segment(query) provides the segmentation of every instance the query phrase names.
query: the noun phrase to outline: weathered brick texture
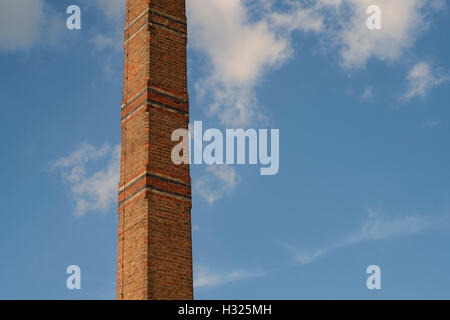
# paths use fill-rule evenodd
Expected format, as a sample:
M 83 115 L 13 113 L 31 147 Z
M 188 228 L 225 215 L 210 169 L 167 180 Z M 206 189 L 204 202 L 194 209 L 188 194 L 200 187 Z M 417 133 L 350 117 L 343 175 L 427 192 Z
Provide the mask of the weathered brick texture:
M 185 8 L 185 0 L 127 0 L 127 13 L 124 37 L 125 58 L 123 99 L 122 104 L 122 144 L 119 193 L 119 228 L 117 282 L 117 299 L 193 299 L 191 221 L 191 186 L 189 165 L 176 166 L 171 159 L 171 151 L 175 143 L 171 141 L 171 134 L 175 129 L 188 127 L 189 117 L 186 58 L 187 30 Z

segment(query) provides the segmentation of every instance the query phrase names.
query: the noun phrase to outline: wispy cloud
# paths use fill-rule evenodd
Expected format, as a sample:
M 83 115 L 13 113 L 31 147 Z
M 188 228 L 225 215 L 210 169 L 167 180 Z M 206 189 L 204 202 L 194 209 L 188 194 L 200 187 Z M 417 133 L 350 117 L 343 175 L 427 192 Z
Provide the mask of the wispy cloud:
M 440 121 L 436 120 L 428 120 L 425 122 L 425 126 L 430 128 L 434 128 L 439 126 L 440 125 Z
M 365 88 L 361 96 L 361 97 L 363 100 L 367 100 L 373 97 L 373 87 L 371 86 L 369 86 Z
M 406 92 L 403 97 L 404 99 L 408 100 L 416 96 L 423 96 L 432 88 L 446 81 L 450 80 L 450 77 L 447 75 L 437 75 L 433 74 L 431 67 L 428 63 L 424 62 L 419 62 L 413 66 L 407 76 L 408 88 Z
M 311 263 L 323 256 L 335 250 L 365 242 L 381 240 L 387 239 L 392 237 L 417 235 L 423 233 L 434 230 L 445 229 L 450 228 L 450 215 L 446 214 L 440 215 L 413 215 L 397 217 L 387 217 L 375 210 L 369 209 L 367 221 L 357 230 L 344 238 L 325 247 L 310 251 L 301 250 L 291 245 L 283 244 L 293 255 L 298 264 L 303 265 Z
M 236 172 L 235 168 L 231 166 L 225 165 L 213 165 L 215 166 L 210 166 L 205 169 L 206 174 L 198 178 L 194 183 L 194 191 L 199 194 L 202 198 L 210 204 L 212 204 L 221 198 L 225 195 L 231 193 L 236 187 L 240 183 L 241 178 Z
M 108 27 L 101 30 L 97 30 L 97 33 L 92 37 L 90 41 L 96 51 L 110 50 L 114 50 L 116 54 L 122 52 L 123 47 L 123 29 L 125 21 L 126 5 L 126 0 L 84 0 L 86 6 L 102 12 L 104 18 L 103 25 L 108 25 Z
M 244 270 L 239 270 L 241 269 L 230 271 L 220 272 L 216 272 L 210 271 L 207 267 L 200 265 L 195 266 L 194 283 L 194 287 L 202 287 L 215 286 L 237 281 L 243 280 L 256 277 L 263 276 L 264 272 L 261 270 L 252 271 Z
M 106 80 L 113 81 L 117 81 L 117 74 L 122 73 L 123 55 L 123 31 L 125 21 L 126 5 L 126 0 L 83 0 L 83 8 L 91 9 L 100 12 L 100 23 L 92 27 L 91 36 L 89 40 L 91 47 L 92 54 L 99 60 L 99 65 L 103 66 L 103 75 Z
M 61 34 L 65 29 L 64 20 L 43 0 L 2 0 L 0 3 L 0 51 L 15 51 L 28 49 L 36 45 L 45 45 L 57 43 L 60 38 Z
M 438 11 L 446 11 L 447 9 L 447 5 L 446 0 L 431 0 L 430 4 L 432 8 Z
M 122 53 L 123 48 L 122 45 L 123 35 L 123 31 L 121 27 L 117 26 L 114 30 L 107 33 L 98 33 L 91 38 L 90 41 L 96 51 L 112 50 L 117 51 L 114 53 Z
M 104 13 L 105 17 L 113 22 L 122 23 L 123 25 L 123 21 L 125 17 L 126 0 L 83 0 L 87 5 L 91 5 L 95 6 Z
M 450 228 L 450 214 L 434 215 L 413 215 L 394 217 L 389 217 L 378 211 L 369 208 L 367 219 L 358 229 L 337 241 L 327 246 L 314 250 L 302 250 L 290 244 L 282 243 L 285 248 L 289 250 L 293 257 L 296 265 L 306 265 L 312 263 L 326 255 L 336 250 L 366 242 L 378 241 L 396 237 L 418 235 L 426 232 L 438 230 L 445 230 Z M 231 271 L 213 271 L 202 265 L 196 266 L 194 278 L 194 286 L 198 287 L 215 286 L 231 282 L 243 280 L 255 277 L 260 277 L 275 272 L 281 272 L 293 266 L 285 266 L 270 270 L 257 269 L 250 271 L 247 269 L 235 269 Z
M 92 53 L 98 60 L 103 69 L 103 76 L 105 80 L 112 81 L 117 81 L 117 75 L 122 72 L 123 56 L 123 33 L 122 24 L 111 25 L 111 30 L 104 32 L 98 31 L 89 41 L 92 46 Z
M 112 147 L 108 145 L 98 148 L 88 144 L 84 144 L 79 148 L 66 157 L 59 158 L 51 164 L 51 170 L 61 170 L 62 181 L 70 186 L 73 199 L 75 203 L 75 213 L 81 216 L 90 211 L 94 211 L 105 212 L 110 209 L 117 197 L 117 189 L 119 182 L 120 154 L 120 145 Z M 87 164 L 101 159 L 106 160 L 106 166 L 96 171 L 87 172 Z

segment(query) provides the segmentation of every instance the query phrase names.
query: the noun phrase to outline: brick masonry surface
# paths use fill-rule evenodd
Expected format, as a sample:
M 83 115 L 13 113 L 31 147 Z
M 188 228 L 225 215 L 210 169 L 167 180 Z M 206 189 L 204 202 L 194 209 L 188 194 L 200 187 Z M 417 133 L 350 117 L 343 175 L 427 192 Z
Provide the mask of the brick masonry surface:
M 191 190 L 190 169 L 188 165 L 174 165 L 171 159 L 171 151 L 176 142 L 171 142 L 171 134 L 175 129 L 188 127 L 189 113 L 186 58 L 187 30 L 185 0 L 127 0 L 127 10 L 124 34 L 124 47 L 125 53 L 123 98 L 121 114 L 122 142 L 119 194 L 119 214 L 117 284 L 117 299 L 193 299 L 191 222 Z

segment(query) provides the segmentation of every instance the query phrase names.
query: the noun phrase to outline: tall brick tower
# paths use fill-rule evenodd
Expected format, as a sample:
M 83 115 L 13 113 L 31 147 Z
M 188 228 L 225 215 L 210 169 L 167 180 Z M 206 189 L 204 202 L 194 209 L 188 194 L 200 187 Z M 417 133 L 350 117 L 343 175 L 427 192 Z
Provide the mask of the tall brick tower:
M 124 37 L 125 63 L 124 68 L 124 87 L 121 114 L 122 141 L 121 162 L 121 173 L 119 191 L 119 228 L 117 282 L 117 299 L 193 299 L 191 223 L 191 188 L 189 165 L 174 165 L 171 159 L 171 151 L 174 144 L 171 140 L 171 135 L 174 130 L 180 128 L 188 128 L 189 116 L 186 57 L 187 32 L 185 0 L 127 0 L 127 10 Z

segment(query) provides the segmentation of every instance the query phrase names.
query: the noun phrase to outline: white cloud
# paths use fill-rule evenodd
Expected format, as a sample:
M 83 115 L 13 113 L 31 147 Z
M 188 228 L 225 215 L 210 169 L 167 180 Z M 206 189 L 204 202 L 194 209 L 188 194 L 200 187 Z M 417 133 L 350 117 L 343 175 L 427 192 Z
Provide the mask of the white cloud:
M 232 82 L 238 86 L 253 82 L 259 77 L 263 70 L 264 65 L 273 66 L 285 59 L 287 44 L 283 39 L 277 39 L 264 20 L 250 24 L 247 9 L 241 0 L 217 0 L 213 1 L 191 0 L 188 6 L 189 19 L 192 35 L 192 41 L 194 46 L 204 51 L 212 63 L 212 78 L 216 81 L 227 83 Z
M 12 51 L 28 49 L 35 45 L 42 44 L 51 44 L 56 42 L 59 38 L 61 33 L 65 28 L 64 22 L 44 0 L 2 0 L 0 3 L 0 50 L 8 51 Z
M 192 47 L 203 54 L 209 64 L 208 74 L 195 85 L 200 97 L 208 93 L 212 101 L 207 109 L 207 115 L 219 118 L 222 125 L 246 126 L 259 117 L 262 111 L 257 106 L 255 87 L 269 70 L 280 67 L 292 56 L 291 33 L 295 31 L 314 32 L 322 38 L 325 48 L 337 50 L 342 67 L 349 69 L 364 68 L 369 60 L 373 58 L 388 62 L 398 61 L 407 50 L 411 48 L 419 35 L 426 30 L 429 24 L 429 8 L 436 8 L 442 5 L 438 0 L 319 0 L 315 2 L 285 0 L 287 9 L 281 12 L 275 11 L 269 1 L 263 1 L 259 7 L 245 0 L 189 0 L 188 8 L 190 36 Z M 366 11 L 369 5 L 377 5 L 381 8 L 382 20 L 382 30 L 371 31 L 365 26 L 368 16 Z M 260 17 L 255 21 L 254 16 Z M 259 14 L 252 15 L 255 11 Z
M 442 215 L 413 215 L 390 218 L 386 218 L 381 213 L 369 208 L 369 216 L 366 222 L 356 231 L 341 240 L 330 245 L 313 251 L 307 251 L 299 250 L 289 245 L 285 245 L 293 254 L 295 259 L 298 264 L 303 265 L 311 263 L 323 256 L 335 250 L 368 241 L 374 241 L 387 239 L 392 237 L 403 236 L 411 236 L 434 230 L 450 228 L 450 215 L 446 214 Z
M 216 0 L 212 1 L 196 0 L 189 0 L 188 5 L 188 12 L 190 37 L 193 47 L 205 55 L 210 66 L 210 71 L 203 80 L 196 84 L 197 92 L 211 94 L 213 101 L 208 109 L 209 115 L 218 117 L 221 123 L 225 125 L 246 126 L 258 115 L 257 104 L 254 91 L 257 84 L 268 70 L 278 67 L 285 63 L 292 53 L 289 36 L 293 30 L 318 31 L 322 25 L 321 18 L 312 11 L 301 7 L 299 3 L 293 3 L 289 12 L 281 14 L 272 12 L 267 1 L 262 7 L 264 14 L 260 20 L 254 22 L 250 18 L 250 10 L 242 0 Z
M 267 22 L 272 29 L 278 28 L 278 31 L 290 33 L 294 31 L 318 32 L 324 29 L 324 17 L 315 8 L 311 7 L 307 8 L 302 6 L 300 2 L 290 2 L 290 7 L 289 11 L 280 13 L 278 12 L 271 12 L 270 6 L 265 9 L 270 11 L 267 17 Z
M 195 267 L 194 282 L 194 287 L 200 287 L 215 286 L 223 284 L 246 279 L 250 278 L 257 277 L 264 275 L 264 272 L 260 270 L 256 271 L 237 270 L 226 272 L 220 273 L 211 271 L 207 268 L 201 265 Z
M 76 206 L 75 210 L 76 214 L 81 216 L 90 211 L 96 211 L 105 212 L 110 209 L 112 205 L 117 199 L 117 190 L 119 182 L 120 156 L 120 145 L 112 147 L 108 145 L 98 148 L 88 144 L 84 144 L 79 148 L 66 157 L 57 159 L 51 166 L 51 170 L 60 169 L 62 178 L 64 182 L 70 185 L 73 198 Z M 87 163 L 104 158 L 107 158 L 107 166 L 103 168 L 88 174 L 86 167 Z
M 407 76 L 408 88 L 403 98 L 406 99 L 410 99 L 416 96 L 424 96 L 431 88 L 440 84 L 450 79 L 449 76 L 434 75 L 429 64 L 425 62 L 419 62 L 411 69 Z
M 339 13 L 337 20 L 339 28 L 329 30 L 329 35 L 338 40 L 336 44 L 339 48 L 342 66 L 347 69 L 358 68 L 364 68 L 368 60 L 372 58 L 390 62 L 397 61 L 407 49 L 411 47 L 419 34 L 427 28 L 427 24 L 423 10 L 427 2 L 422 0 L 347 0 L 341 2 L 342 10 L 347 10 L 348 14 Z M 369 30 L 366 26 L 366 22 L 369 15 L 365 12 L 370 5 L 376 5 L 380 7 L 381 11 L 381 30 Z
M 236 173 L 235 168 L 227 165 L 215 165 L 213 166 L 208 166 L 205 170 L 207 174 L 198 178 L 197 179 L 194 184 L 194 191 L 199 194 L 202 198 L 210 204 L 212 204 L 221 198 L 225 195 L 231 193 L 236 187 L 242 178 Z

